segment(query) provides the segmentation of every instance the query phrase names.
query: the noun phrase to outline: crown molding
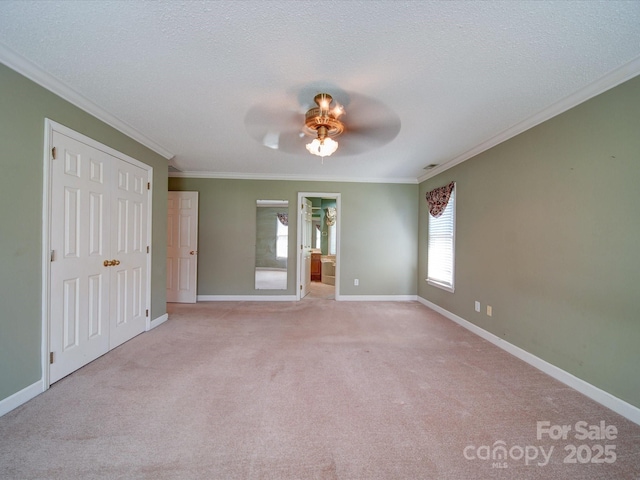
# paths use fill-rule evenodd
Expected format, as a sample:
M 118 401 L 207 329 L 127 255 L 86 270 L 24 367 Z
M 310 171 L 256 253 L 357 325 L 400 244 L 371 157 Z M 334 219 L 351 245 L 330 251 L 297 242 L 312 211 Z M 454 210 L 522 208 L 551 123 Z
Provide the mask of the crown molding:
M 371 183 L 394 184 L 418 184 L 417 178 L 402 177 L 396 178 L 371 178 L 349 177 L 314 176 L 296 175 L 258 174 L 227 172 L 186 171 L 185 171 L 180 172 L 169 172 L 168 177 L 185 178 L 233 179 L 248 180 L 266 180 L 289 181 L 339 182 L 346 183 Z
M 171 159 L 174 155 L 166 149 L 141 133 L 137 130 L 108 112 L 71 88 L 27 59 L 16 53 L 4 45 L 0 43 L 0 62 L 41 86 L 112 127 L 143 145 L 167 159 Z
M 603 76 L 585 87 L 551 105 L 534 115 L 494 136 L 471 149 L 431 170 L 417 179 L 420 183 L 478 155 L 483 152 L 576 106 L 623 83 L 640 74 L 640 55 L 629 62 Z

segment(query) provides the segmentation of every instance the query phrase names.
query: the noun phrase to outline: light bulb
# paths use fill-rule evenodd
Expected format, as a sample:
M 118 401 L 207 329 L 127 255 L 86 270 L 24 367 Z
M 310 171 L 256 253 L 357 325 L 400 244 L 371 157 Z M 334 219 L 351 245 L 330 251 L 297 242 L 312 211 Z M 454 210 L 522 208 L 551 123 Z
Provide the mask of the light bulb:
M 310 143 L 306 145 L 307 150 L 312 154 L 322 157 L 329 156 L 336 151 L 338 147 L 338 143 L 332 139 L 327 137 L 322 141 L 316 138 Z

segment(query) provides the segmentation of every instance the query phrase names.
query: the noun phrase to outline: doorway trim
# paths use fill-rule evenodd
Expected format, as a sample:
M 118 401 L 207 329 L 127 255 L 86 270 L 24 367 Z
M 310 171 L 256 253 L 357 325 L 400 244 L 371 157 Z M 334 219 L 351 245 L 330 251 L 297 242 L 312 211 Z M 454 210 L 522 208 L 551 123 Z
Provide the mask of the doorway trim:
M 297 203 L 297 215 L 296 219 L 297 223 L 296 264 L 296 300 L 301 301 L 300 288 L 302 277 L 302 266 L 299 260 L 299 247 L 302 243 L 302 223 L 300 221 L 302 210 L 302 202 L 303 198 L 312 198 L 335 199 L 336 203 L 337 218 L 336 223 L 336 260 L 335 283 L 335 301 L 341 300 L 340 293 L 341 248 L 341 221 L 342 217 L 341 210 L 341 193 L 313 192 L 298 192 Z
M 54 121 L 45 117 L 44 128 L 43 163 L 42 232 L 42 281 L 41 316 L 42 326 L 41 349 L 41 391 L 43 392 L 49 389 L 50 385 L 49 362 L 50 336 L 50 292 L 51 284 L 50 280 L 51 246 L 51 221 L 52 217 L 51 192 L 52 184 L 50 164 L 53 160 L 52 153 L 53 132 L 55 131 L 145 170 L 149 184 L 147 222 L 149 251 L 147 263 L 147 283 L 144 287 L 146 291 L 146 308 L 150 314 L 146 319 L 145 331 L 149 330 L 151 326 L 150 316 L 151 310 L 151 269 L 153 256 L 152 237 L 153 187 L 153 167 Z

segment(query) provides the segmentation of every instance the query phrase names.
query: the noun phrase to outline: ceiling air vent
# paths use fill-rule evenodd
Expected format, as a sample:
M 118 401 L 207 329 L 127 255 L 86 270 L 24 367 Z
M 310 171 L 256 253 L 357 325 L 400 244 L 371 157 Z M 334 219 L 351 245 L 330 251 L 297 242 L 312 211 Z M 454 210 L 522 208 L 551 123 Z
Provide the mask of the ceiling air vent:
M 426 170 L 430 170 L 438 166 L 438 164 L 430 164 L 426 166 L 422 169 Z

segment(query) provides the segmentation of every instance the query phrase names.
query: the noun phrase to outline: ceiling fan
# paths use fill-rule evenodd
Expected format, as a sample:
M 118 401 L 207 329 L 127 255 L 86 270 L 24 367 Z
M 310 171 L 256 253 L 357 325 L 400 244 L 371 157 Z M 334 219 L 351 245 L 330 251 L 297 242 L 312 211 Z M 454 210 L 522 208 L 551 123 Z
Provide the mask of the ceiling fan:
M 245 119 L 245 127 L 252 138 L 269 148 L 287 153 L 300 155 L 306 151 L 310 153 L 324 158 L 330 155 L 341 156 L 358 155 L 381 147 L 392 141 L 400 131 L 401 123 L 395 112 L 378 100 L 359 94 L 346 92 L 335 87 L 316 86 L 301 89 L 295 96 L 290 94 L 283 97 L 270 96 L 248 110 Z M 310 105 L 312 99 L 315 105 Z

